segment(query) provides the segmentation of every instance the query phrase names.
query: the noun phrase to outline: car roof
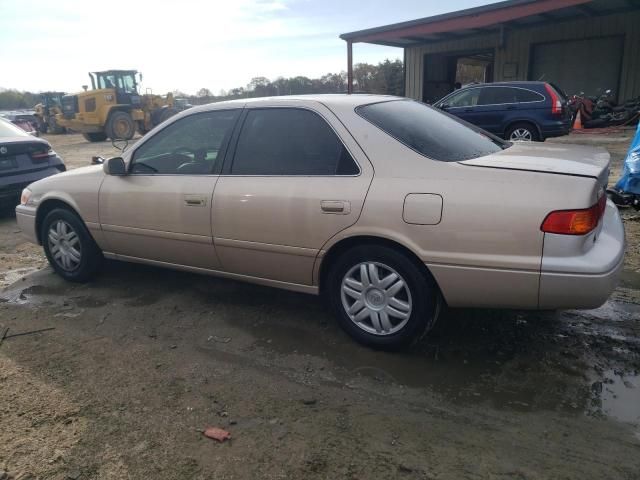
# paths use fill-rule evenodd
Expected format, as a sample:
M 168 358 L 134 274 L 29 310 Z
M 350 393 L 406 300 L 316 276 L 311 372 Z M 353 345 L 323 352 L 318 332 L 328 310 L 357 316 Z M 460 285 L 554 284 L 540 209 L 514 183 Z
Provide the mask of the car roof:
M 189 110 L 192 112 L 204 111 L 222 108 L 226 106 L 240 107 L 245 105 L 250 106 L 256 106 L 262 104 L 267 104 L 271 105 L 281 103 L 288 106 L 293 101 L 322 103 L 327 106 L 355 107 L 387 100 L 407 100 L 406 98 L 386 95 L 360 94 L 310 94 L 308 95 L 295 95 L 253 98 L 239 99 L 213 103 L 195 107 Z
M 523 86 L 521 87 L 530 86 L 541 86 L 546 84 L 548 82 L 542 81 L 504 81 L 500 82 L 493 82 L 470 84 L 465 86 L 464 88 L 478 87 L 491 86 Z

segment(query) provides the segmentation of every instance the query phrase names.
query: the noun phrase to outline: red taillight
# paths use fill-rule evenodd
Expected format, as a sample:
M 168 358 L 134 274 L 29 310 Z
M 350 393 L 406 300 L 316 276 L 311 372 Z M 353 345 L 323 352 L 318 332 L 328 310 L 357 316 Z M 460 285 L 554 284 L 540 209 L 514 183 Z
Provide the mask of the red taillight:
M 568 210 L 560 210 L 549 213 L 541 225 L 541 230 L 546 233 L 550 233 L 570 235 L 583 235 L 589 233 L 597 227 L 598 223 L 604 214 L 606 207 L 607 195 L 602 195 L 596 204 L 591 207 L 586 209 Z
M 54 151 L 49 147 L 48 149 L 33 151 L 35 152 L 31 152 L 31 158 L 35 160 L 47 158 L 54 155 Z
M 551 99 L 552 109 L 552 115 L 562 115 L 562 109 L 563 111 L 562 103 L 558 95 L 555 91 L 549 84 L 545 83 L 545 88 Z

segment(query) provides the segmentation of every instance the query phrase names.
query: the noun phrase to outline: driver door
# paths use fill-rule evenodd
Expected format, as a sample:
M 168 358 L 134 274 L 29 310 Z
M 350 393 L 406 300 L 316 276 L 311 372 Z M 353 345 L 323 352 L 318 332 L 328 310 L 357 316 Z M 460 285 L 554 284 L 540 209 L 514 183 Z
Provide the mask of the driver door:
M 228 141 L 241 109 L 202 112 L 180 118 L 142 142 L 131 155 L 126 176 L 107 176 L 101 186 L 99 203 L 100 221 L 109 252 L 134 260 L 141 259 L 200 268 L 217 269 L 220 265 L 213 246 L 211 226 L 211 201 Z
M 477 115 L 477 108 L 480 92 L 480 88 L 471 88 L 467 87 L 456 92 L 443 101 L 441 108 L 449 113 L 469 122 L 479 126 Z

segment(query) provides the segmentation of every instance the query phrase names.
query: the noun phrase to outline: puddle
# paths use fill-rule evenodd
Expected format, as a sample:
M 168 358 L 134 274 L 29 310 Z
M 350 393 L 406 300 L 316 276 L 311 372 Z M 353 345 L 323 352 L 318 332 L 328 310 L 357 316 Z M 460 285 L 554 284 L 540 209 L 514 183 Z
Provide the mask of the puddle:
M 640 374 L 633 374 L 617 372 L 613 370 L 609 370 L 603 373 L 604 380 L 593 384 L 592 389 L 595 396 L 592 400 L 594 411 L 616 419 L 620 421 L 630 423 L 640 427 Z

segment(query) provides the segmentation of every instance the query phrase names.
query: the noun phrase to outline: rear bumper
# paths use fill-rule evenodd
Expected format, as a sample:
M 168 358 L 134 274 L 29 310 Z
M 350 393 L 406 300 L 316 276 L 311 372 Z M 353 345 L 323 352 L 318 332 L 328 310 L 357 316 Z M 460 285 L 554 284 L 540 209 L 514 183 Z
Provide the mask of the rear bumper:
M 13 175 L 1 176 L 0 179 L 0 202 L 5 203 L 20 197 L 22 190 L 30 184 L 34 182 L 42 179 L 65 171 L 65 166 L 61 161 L 59 164 L 39 170 L 26 173 L 21 173 Z
M 551 257 L 547 255 L 547 239 L 549 244 L 556 240 L 545 235 L 545 253 L 543 257 L 539 293 L 539 309 L 573 308 L 582 309 L 597 308 L 605 302 L 615 288 L 624 263 L 625 236 L 623 223 L 613 202 L 608 200 L 601 231 L 593 234 L 592 247 L 585 253 L 580 252 L 577 256 L 563 256 Z
M 541 133 L 543 138 L 549 138 L 563 136 L 569 134 L 572 126 L 569 119 L 569 121 L 559 121 L 552 124 L 546 124 L 541 126 Z

